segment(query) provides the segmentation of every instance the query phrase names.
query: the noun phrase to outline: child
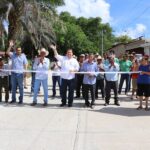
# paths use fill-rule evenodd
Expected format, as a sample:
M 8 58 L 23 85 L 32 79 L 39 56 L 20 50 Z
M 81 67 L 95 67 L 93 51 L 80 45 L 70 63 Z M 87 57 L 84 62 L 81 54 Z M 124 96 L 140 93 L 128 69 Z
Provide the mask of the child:
M 8 69 L 8 65 L 4 64 L 2 57 L 0 57 L 0 103 L 2 100 L 2 88 L 4 88 L 5 92 L 5 102 L 7 103 L 9 99 L 9 77 L 8 76 L 9 72 L 8 71 L 4 71 L 1 69 L 5 69 L 3 70 Z

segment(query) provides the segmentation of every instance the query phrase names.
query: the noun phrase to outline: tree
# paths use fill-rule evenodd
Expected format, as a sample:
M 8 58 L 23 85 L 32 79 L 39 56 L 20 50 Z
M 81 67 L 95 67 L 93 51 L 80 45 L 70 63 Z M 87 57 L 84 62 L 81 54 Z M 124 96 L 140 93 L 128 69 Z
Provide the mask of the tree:
M 72 46 L 75 46 L 71 48 L 74 48 L 79 51 L 79 54 L 81 52 L 81 49 L 79 50 L 79 47 L 81 47 L 79 46 L 80 44 L 79 44 L 80 42 L 76 42 L 77 41 L 77 38 L 80 38 L 80 41 L 82 41 L 82 40 L 87 42 L 82 42 L 82 50 L 87 51 L 87 52 L 89 51 L 94 53 L 94 52 L 100 52 L 101 51 L 102 44 L 104 45 L 104 49 L 106 50 L 112 46 L 112 44 L 114 43 L 115 36 L 112 33 L 113 31 L 109 24 L 104 24 L 101 22 L 102 21 L 101 18 L 97 17 L 96 18 L 89 18 L 88 20 L 87 18 L 81 17 L 80 18 L 75 18 L 75 17 L 70 15 L 68 12 L 64 12 L 60 14 L 60 19 L 62 19 L 65 23 L 67 23 L 67 30 L 70 30 L 71 31 L 73 30 L 74 32 L 72 33 L 72 35 L 67 32 L 67 34 L 66 35 L 63 35 L 63 41 L 65 41 L 66 38 L 67 38 L 68 42 L 63 43 L 63 47 L 67 47 L 67 45 L 66 46 L 64 46 L 65 44 L 72 43 Z M 104 41 L 104 43 L 102 43 L 102 34 L 101 34 L 102 30 L 104 31 L 103 41 Z M 81 33 L 84 34 L 84 37 L 85 37 L 84 40 L 83 40 L 83 38 L 82 39 L 80 35 L 81 35 Z M 69 39 L 67 34 L 69 34 L 69 36 L 70 38 Z M 60 42 L 60 45 L 61 45 L 61 42 Z M 70 26 L 68 27 L 68 25 Z
M 64 4 L 64 0 L 1 0 L 0 3 L 0 15 L 2 23 L 5 19 L 8 23 L 8 40 L 11 39 L 17 40 L 18 39 L 22 41 L 23 41 L 24 37 L 26 36 L 30 37 L 31 40 L 37 49 L 42 45 L 46 45 L 51 42 L 56 40 L 55 34 L 52 29 L 51 24 L 50 22 L 46 22 L 46 20 L 41 17 L 41 11 L 48 9 L 50 9 L 53 11 L 56 6 Z
M 125 35 L 117 37 L 115 39 L 116 44 L 117 43 L 127 43 L 131 41 L 132 40 L 129 36 Z

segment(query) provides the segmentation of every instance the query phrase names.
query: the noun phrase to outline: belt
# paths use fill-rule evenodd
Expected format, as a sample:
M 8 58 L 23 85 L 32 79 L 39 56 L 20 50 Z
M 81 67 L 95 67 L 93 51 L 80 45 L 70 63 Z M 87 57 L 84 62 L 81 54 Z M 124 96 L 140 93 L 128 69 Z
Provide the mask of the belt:
M 1 79 L 2 77 L 2 79 L 8 76 L 0 76 Z

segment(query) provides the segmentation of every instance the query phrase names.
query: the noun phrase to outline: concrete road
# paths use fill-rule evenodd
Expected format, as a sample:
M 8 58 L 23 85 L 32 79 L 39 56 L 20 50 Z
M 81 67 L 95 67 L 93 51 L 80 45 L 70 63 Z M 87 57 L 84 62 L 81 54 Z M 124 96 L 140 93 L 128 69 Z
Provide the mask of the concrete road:
M 138 105 L 138 100 L 130 100 L 130 98 L 124 95 L 120 96 L 120 101 L 121 106 L 119 107 L 113 105 L 113 98 L 111 101 L 112 105 L 106 106 L 108 107 L 103 106 L 104 100 L 100 99 L 96 100 L 96 107 L 93 109 L 83 107 L 84 101 L 81 99 L 74 99 L 74 106 L 71 108 L 66 107 L 61 109 L 59 106 L 61 102 L 59 97 L 55 98 L 56 99 L 49 98 L 49 105 L 45 109 L 42 105 L 43 101 L 43 96 L 39 94 L 38 101 L 39 104 L 35 107 L 29 105 L 32 101 L 32 97 L 29 92 L 29 87 L 25 93 L 24 102 L 26 103 L 23 105 L 14 104 L 14 105 L 2 103 L 0 105 L 0 150 L 118 150 L 150 150 L 150 111 L 145 111 L 143 110 L 139 111 L 135 109 Z M 51 86 L 48 94 L 51 95 Z

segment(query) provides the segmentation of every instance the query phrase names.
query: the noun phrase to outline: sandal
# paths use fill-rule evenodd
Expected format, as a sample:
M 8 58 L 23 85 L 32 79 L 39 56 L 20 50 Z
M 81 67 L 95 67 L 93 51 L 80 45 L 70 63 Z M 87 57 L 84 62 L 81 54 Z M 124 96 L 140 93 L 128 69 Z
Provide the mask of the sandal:
M 142 108 L 144 107 L 140 106 L 136 109 L 139 110 L 144 109 Z
M 149 111 L 149 108 L 147 107 L 146 106 L 145 111 Z

